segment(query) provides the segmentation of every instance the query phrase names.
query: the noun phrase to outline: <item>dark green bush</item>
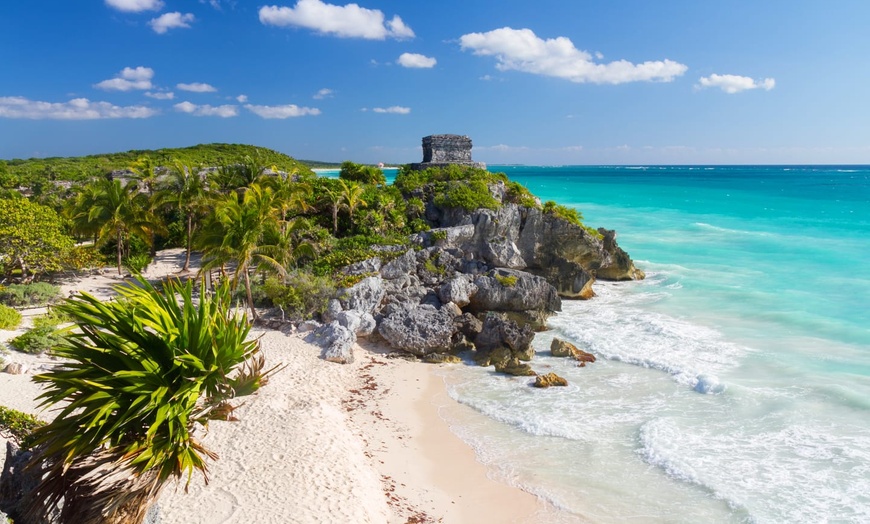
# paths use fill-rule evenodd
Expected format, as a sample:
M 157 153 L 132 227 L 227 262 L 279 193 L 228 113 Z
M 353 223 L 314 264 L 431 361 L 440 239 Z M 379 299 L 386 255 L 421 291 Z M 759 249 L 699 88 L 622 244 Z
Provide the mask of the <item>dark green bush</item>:
M 14 309 L 4 305 L 0 304 L 0 329 L 8 330 L 9 329 L 15 329 L 20 323 L 22 318 L 20 313 Z
M 14 284 L 3 287 L 0 291 L 0 303 L 15 307 L 30 307 L 47 305 L 55 301 L 59 298 L 60 288 L 56 286 L 43 282 L 36 282 L 28 284 Z

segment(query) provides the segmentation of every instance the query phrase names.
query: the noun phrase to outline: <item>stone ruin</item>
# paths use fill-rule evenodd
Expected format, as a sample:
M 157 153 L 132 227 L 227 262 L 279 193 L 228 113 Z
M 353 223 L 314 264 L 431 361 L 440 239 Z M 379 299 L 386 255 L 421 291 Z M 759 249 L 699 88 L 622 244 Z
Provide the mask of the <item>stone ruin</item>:
M 411 164 L 412 169 L 421 170 L 431 167 L 443 167 L 453 164 L 476 167 L 486 169 L 485 163 L 473 161 L 471 156 L 472 142 L 468 136 L 445 134 L 427 136 L 422 138 L 423 158 L 422 163 L 415 163 Z

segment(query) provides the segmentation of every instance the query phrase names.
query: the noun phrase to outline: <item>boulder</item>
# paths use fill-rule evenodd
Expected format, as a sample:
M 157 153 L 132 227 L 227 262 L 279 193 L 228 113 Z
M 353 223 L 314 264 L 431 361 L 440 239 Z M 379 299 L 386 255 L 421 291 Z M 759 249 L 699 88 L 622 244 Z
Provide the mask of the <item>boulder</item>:
M 15 375 L 23 374 L 25 372 L 25 368 L 23 364 L 15 362 L 11 362 L 5 366 L 4 371 L 5 373 Z
M 464 313 L 459 317 L 454 318 L 455 331 L 463 335 L 470 340 L 474 340 L 483 328 L 483 322 L 473 315 L 469 313 Z
M 555 288 L 543 278 L 523 271 L 504 269 L 496 269 L 484 276 L 475 276 L 474 283 L 479 290 L 471 297 L 469 306 L 475 311 L 539 311 L 552 313 L 561 310 L 561 300 Z
M 338 323 L 336 320 L 330 323 L 322 326 L 308 335 L 305 340 L 311 343 L 314 343 L 323 348 L 322 358 L 329 361 L 344 364 L 353 363 L 353 346 L 356 341 L 356 336 L 352 331 Z
M 350 288 L 343 289 L 339 293 L 339 298 L 342 308 L 346 310 L 354 309 L 362 312 L 373 313 L 380 305 L 386 293 L 383 280 L 379 275 L 365 278 Z
M 445 281 L 438 289 L 438 297 L 444 303 L 452 302 L 461 308 L 467 306 L 470 302 L 472 296 L 476 293 L 478 289 L 470 275 L 460 274 Z
M 538 375 L 534 383 L 534 387 L 543 388 L 547 388 L 553 386 L 568 386 L 567 380 L 561 377 L 554 373 L 548 373 L 544 375 Z
M 343 310 L 341 302 L 337 299 L 333 298 L 328 301 L 326 309 L 321 313 L 321 318 L 324 323 L 330 323 L 336 320 L 338 316 Z
M 453 302 L 447 302 L 440 307 L 450 314 L 454 318 L 461 316 L 463 313 L 460 307 Z
M 364 312 L 360 314 L 360 324 L 356 332 L 356 336 L 362 338 L 371 336 L 377 328 L 377 322 L 372 314 Z
M 450 313 L 430 306 L 423 305 L 412 309 L 395 311 L 381 321 L 378 332 L 391 347 L 409 352 L 419 356 L 434 352 L 447 352 L 451 346 L 451 336 L 453 332 L 453 318 Z
M 414 249 L 410 249 L 402 255 L 389 262 L 381 267 L 380 272 L 381 276 L 385 279 L 397 279 L 416 271 L 416 257 Z
M 519 326 L 515 321 L 503 319 L 497 315 L 489 314 L 483 322 L 481 331 L 474 339 L 475 348 L 484 353 L 501 348 L 506 348 L 510 351 L 511 357 L 529 361 L 535 353 L 531 345 L 535 334 L 529 325 Z
M 494 365 L 497 372 L 515 376 L 535 376 L 536 374 L 528 364 L 522 363 L 518 358 L 512 358 L 503 363 Z
M 354 310 L 349 310 L 347 311 L 342 311 L 336 315 L 335 320 L 342 326 L 356 334 L 361 324 L 361 312 Z
M 444 363 L 461 363 L 462 359 L 455 355 L 443 353 L 430 353 L 423 356 L 421 360 L 424 362 L 429 363 L 439 364 Z
M 315 331 L 323 325 L 321 323 L 314 320 L 307 320 L 300 323 L 297 327 L 297 331 L 301 333 Z
M 346 266 L 340 270 L 342 273 L 348 275 L 364 275 L 378 273 L 382 267 L 382 263 L 380 257 L 375 257 Z
M 569 342 L 556 338 L 554 338 L 551 344 L 551 354 L 555 357 L 571 357 L 585 365 L 586 362 L 591 363 L 596 361 L 596 357 L 592 354 L 579 349 L 574 345 Z

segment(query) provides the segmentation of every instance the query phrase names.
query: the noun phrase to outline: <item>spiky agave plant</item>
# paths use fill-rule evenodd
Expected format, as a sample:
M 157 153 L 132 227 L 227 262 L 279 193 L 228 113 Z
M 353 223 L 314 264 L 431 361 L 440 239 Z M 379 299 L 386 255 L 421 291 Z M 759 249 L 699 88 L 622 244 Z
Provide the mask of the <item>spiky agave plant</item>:
M 166 282 L 161 293 L 140 276 L 138 286 L 118 287 L 119 299 L 105 303 L 84 292 L 58 307 L 73 319 L 77 328 L 69 334 L 68 343 L 54 352 L 70 362 L 33 378 L 46 388 L 41 397 L 43 405 L 60 407 L 56 419 L 34 433 L 36 458 L 44 469 L 42 480 L 31 495 L 27 513 L 36 520 L 57 509 L 62 500 L 61 522 L 92 523 L 140 523 L 168 480 L 186 475 L 188 484 L 195 469 L 207 477 L 207 459 L 218 458 L 193 437 L 194 426 L 215 419 L 231 419 L 231 399 L 256 392 L 273 370 L 265 371 L 258 340 L 247 340 L 250 328 L 245 318 L 231 308 L 232 296 L 227 284 L 195 301 L 193 283 Z

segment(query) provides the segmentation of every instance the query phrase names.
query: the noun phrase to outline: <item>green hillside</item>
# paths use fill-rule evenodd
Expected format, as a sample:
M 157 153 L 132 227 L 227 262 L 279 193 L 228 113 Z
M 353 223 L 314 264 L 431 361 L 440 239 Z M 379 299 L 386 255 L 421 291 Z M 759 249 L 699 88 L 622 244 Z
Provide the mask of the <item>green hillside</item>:
M 267 148 L 238 144 L 204 144 L 182 148 L 167 148 L 155 150 L 133 150 L 125 152 L 73 157 L 60 157 L 29 159 L 0 160 L 0 187 L 31 186 L 36 182 L 48 180 L 67 181 L 81 181 L 104 175 L 114 170 L 125 169 L 142 157 L 149 157 L 154 165 L 170 165 L 175 161 L 180 161 L 188 165 L 217 166 L 240 163 L 248 156 L 265 166 L 276 166 L 281 170 L 290 172 L 295 168 L 301 172 L 308 171 L 308 166 L 286 155 Z

